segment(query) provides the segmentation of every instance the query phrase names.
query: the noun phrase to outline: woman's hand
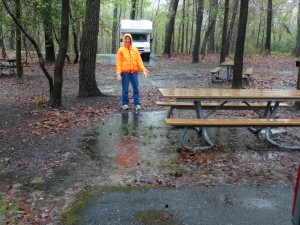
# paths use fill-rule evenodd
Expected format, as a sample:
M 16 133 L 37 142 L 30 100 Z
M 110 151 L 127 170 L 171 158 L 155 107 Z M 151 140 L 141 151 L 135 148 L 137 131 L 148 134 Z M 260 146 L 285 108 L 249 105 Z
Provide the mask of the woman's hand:
M 120 74 L 117 74 L 117 80 L 120 81 L 121 81 L 122 78 Z
M 149 74 L 147 70 L 146 69 L 143 73 L 143 75 L 146 79 L 149 75 Z

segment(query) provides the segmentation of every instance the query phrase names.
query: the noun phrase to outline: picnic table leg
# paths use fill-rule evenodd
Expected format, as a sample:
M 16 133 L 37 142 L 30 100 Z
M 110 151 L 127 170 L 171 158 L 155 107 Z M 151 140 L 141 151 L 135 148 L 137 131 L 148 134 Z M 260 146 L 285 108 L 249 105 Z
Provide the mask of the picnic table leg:
M 182 131 L 180 137 L 180 142 L 181 146 L 185 149 L 201 150 L 207 150 L 211 148 L 212 146 L 213 145 L 205 146 L 200 146 L 192 147 L 187 144 L 184 139 L 185 139 L 185 136 L 189 128 L 190 127 L 185 127 Z M 194 129 L 198 131 L 197 132 L 199 135 L 199 130 L 196 129 Z
M 281 144 L 275 141 L 271 138 L 271 129 L 272 128 L 268 127 L 266 128 L 265 129 L 265 137 L 267 141 L 273 145 L 277 146 L 278 147 L 287 149 L 292 150 L 300 150 L 300 145 L 295 145 L 291 146 L 283 144 Z M 281 102 L 277 101 L 276 100 L 274 107 L 271 111 L 270 119 L 274 119 L 276 114 L 278 110 L 279 104 Z
M 230 73 L 231 71 L 230 72 L 230 67 L 231 66 L 227 65 L 227 79 L 228 81 L 230 77 Z
M 204 117 L 205 119 L 203 111 L 201 104 L 201 101 L 194 101 L 194 102 L 196 113 L 197 118 L 203 119 Z M 208 145 L 212 146 L 214 145 L 210 139 L 208 135 L 207 131 L 205 127 L 201 127 L 203 128 L 198 128 L 201 130 L 202 134 L 203 137 L 207 144 L 210 144 Z
M 275 105 L 273 111 L 271 106 L 272 102 L 273 101 L 268 101 L 267 104 L 267 105 L 264 111 L 264 114 L 263 115 L 259 114 L 261 113 L 255 112 L 261 117 L 259 118 L 266 119 L 268 116 L 270 112 L 270 117 L 272 117 L 272 113 L 274 114 L 273 117 L 274 118 L 278 108 L 279 103 L 279 101 L 277 106 L 275 102 Z M 265 128 L 255 128 L 251 127 L 247 129 L 253 132 L 251 133 L 257 134 L 263 130 Z M 249 105 L 249 103 L 245 102 L 243 102 L 247 105 Z
M 193 128 L 185 127 L 182 131 L 180 137 L 180 142 L 181 146 L 185 149 L 202 150 L 206 150 L 211 148 L 214 144 L 211 141 L 208 135 L 207 131 L 205 127 L 201 127 Z M 185 136 L 187 132 L 189 129 L 193 129 L 197 131 L 198 136 L 202 136 L 207 144 L 209 145 L 207 146 L 200 146 L 192 147 L 188 145 L 185 141 Z M 197 118 L 204 118 L 204 115 L 202 107 L 200 101 L 194 101 L 195 109 Z
M 15 70 L 14 61 L 10 62 L 9 63 L 9 69 L 10 75 L 15 73 Z
M 175 107 L 171 106 L 167 113 L 167 118 L 170 118 L 172 114 L 174 108 Z
M 227 65 L 227 80 L 230 80 L 230 77 L 234 76 L 233 75 L 233 67 L 229 65 Z

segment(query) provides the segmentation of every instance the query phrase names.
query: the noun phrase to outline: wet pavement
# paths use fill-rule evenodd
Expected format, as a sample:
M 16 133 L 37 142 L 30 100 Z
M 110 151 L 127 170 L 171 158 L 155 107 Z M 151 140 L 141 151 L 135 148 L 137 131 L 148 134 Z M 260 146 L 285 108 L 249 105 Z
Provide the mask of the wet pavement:
M 97 161 L 100 169 L 102 183 L 99 188 L 95 188 L 99 185 L 99 180 L 95 180 L 93 185 L 97 194 L 90 198 L 80 211 L 77 221 L 81 225 L 94 224 L 100 224 L 145 225 L 149 224 L 226 225 L 291 225 L 291 206 L 294 192 L 291 188 L 236 186 L 227 185 L 212 187 L 195 186 L 177 187 L 157 187 L 154 181 L 159 179 L 160 174 L 157 170 L 162 163 L 167 163 L 177 153 L 173 151 L 179 146 L 179 139 L 180 130 L 163 124 L 167 111 L 146 112 L 131 110 L 114 115 L 107 121 L 99 126 L 96 138 L 91 145 L 90 157 Z M 244 145 L 243 139 L 253 143 L 258 149 L 265 144 L 262 140 L 257 140 L 257 136 L 252 134 L 246 129 L 224 129 L 210 129 L 209 133 L 216 144 L 234 147 L 240 147 Z M 267 152 L 262 155 L 257 153 L 249 155 L 242 155 L 238 157 L 258 157 L 254 161 L 266 156 L 266 159 L 276 159 L 286 154 Z
M 246 187 L 220 186 L 207 188 L 203 187 L 163 188 L 155 188 L 141 189 L 131 188 L 115 190 L 103 190 L 98 196 L 93 198 L 82 212 L 83 216 L 78 223 L 83 225 L 93 224 L 130 225 L 165 224 L 176 225 L 176 224 L 197 225 L 287 225 L 291 224 L 291 208 L 292 190 L 285 188 L 264 188 Z

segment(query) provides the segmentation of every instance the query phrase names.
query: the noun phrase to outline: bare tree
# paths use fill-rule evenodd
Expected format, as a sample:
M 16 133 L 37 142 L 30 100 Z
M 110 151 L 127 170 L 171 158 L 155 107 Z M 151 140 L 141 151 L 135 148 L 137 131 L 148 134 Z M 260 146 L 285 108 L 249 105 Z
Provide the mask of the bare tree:
M 245 39 L 247 24 L 249 2 L 249 1 L 250 0 L 241 0 L 240 11 L 239 19 L 238 32 L 236 43 L 235 57 L 234 62 L 233 78 L 232 87 L 234 89 L 241 89 L 242 87 L 242 77 L 243 67 L 244 47 Z

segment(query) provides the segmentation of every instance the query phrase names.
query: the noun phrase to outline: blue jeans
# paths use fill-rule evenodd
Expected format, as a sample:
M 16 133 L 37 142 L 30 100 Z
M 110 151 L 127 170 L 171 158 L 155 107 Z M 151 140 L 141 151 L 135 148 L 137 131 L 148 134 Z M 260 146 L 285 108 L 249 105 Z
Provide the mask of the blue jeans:
M 139 89 L 138 78 L 138 74 L 137 72 L 133 73 L 128 73 L 124 72 L 121 74 L 122 78 L 122 105 L 128 105 L 129 103 L 128 93 L 129 87 L 129 82 L 131 83 L 133 90 L 134 105 L 140 105 Z

